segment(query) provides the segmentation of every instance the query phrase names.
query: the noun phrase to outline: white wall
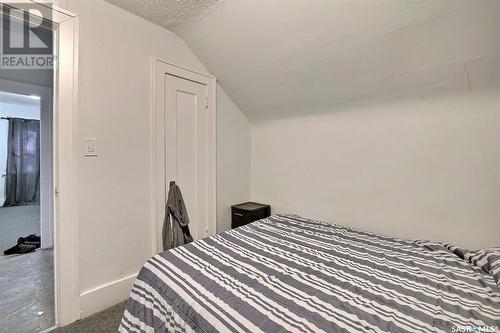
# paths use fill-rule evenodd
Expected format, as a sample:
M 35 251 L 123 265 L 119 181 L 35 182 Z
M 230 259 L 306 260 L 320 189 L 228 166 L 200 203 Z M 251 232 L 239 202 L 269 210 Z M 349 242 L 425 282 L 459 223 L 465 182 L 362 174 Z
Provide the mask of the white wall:
M 248 120 L 238 107 L 222 89 L 218 84 L 217 89 L 217 184 L 218 191 L 217 200 L 217 231 L 220 232 L 230 229 L 231 223 L 231 205 L 248 201 L 250 197 L 250 126 Z
M 95 0 L 70 0 L 67 9 L 79 15 L 79 46 L 78 135 L 81 141 L 88 136 L 97 138 L 98 158 L 84 158 L 81 151 L 78 168 L 79 278 L 82 316 L 90 314 L 127 298 L 135 275 L 143 264 L 152 254 L 152 204 L 151 141 L 152 58 L 157 57 L 181 66 L 207 73 L 205 68 L 179 38 L 168 31 L 103 1 Z M 239 112 L 238 108 L 223 108 L 223 113 L 229 116 L 231 112 Z M 225 105 L 225 94 L 219 89 L 222 97 L 218 99 L 221 105 Z M 224 184 L 218 193 L 224 197 Z
M 438 85 L 412 89 L 400 95 L 354 104 L 345 104 L 341 110 L 333 112 L 326 110 L 303 110 L 315 115 L 256 123 L 252 127 L 252 163 L 251 194 L 252 200 L 271 204 L 274 213 L 295 213 L 389 235 L 446 241 L 472 248 L 500 245 L 500 77 L 500 58 L 492 56 L 465 63 L 459 63 L 431 70 L 441 76 Z

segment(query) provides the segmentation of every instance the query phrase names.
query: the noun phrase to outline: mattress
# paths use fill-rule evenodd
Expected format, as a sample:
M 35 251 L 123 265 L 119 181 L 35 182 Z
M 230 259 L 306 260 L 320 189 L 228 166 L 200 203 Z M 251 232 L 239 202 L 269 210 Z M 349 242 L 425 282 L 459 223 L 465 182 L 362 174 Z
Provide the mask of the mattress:
M 497 332 L 500 322 L 500 290 L 491 276 L 454 254 L 454 247 L 447 244 L 392 238 L 341 226 L 288 215 L 275 215 L 265 219 L 161 253 L 148 260 L 141 270 L 133 286 L 119 330 L 123 332 L 311 332 Z

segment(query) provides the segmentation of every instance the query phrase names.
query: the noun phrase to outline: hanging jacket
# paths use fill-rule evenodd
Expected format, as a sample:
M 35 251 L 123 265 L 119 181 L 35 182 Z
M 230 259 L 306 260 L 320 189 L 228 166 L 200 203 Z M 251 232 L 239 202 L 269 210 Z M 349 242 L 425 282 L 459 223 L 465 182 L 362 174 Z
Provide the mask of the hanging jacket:
M 162 233 L 163 243 L 163 250 L 167 250 L 193 241 L 193 239 L 188 228 L 189 220 L 188 215 L 184 201 L 180 189 L 177 185 L 173 184 L 169 189 L 164 222 Z

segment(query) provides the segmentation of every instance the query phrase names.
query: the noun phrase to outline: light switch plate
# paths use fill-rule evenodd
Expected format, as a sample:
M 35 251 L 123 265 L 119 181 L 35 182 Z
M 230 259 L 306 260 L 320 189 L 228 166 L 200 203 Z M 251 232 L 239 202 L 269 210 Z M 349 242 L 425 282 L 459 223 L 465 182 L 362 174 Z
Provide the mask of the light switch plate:
M 84 141 L 84 156 L 87 157 L 97 157 L 98 155 L 96 138 L 85 138 Z

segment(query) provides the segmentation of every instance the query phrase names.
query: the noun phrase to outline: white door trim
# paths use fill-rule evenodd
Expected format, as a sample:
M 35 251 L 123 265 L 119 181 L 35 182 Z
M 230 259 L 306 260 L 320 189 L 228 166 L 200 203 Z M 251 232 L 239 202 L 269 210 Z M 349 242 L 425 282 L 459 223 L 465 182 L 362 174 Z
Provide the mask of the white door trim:
M 208 102 L 209 122 L 213 125 L 210 126 L 209 159 L 210 170 L 207 170 L 211 176 L 209 185 L 212 197 L 208 219 L 208 233 L 211 235 L 216 233 L 216 194 L 217 196 L 216 181 L 216 81 L 215 77 L 176 65 L 154 57 L 152 64 L 153 77 L 152 84 L 152 100 L 151 135 L 152 149 L 151 153 L 152 161 L 152 175 L 151 179 L 152 197 L 152 214 L 153 218 L 152 229 L 152 254 L 154 255 L 162 251 L 162 245 L 161 232 L 164 218 L 166 198 L 165 197 L 165 188 L 167 180 L 165 178 L 165 105 L 165 86 L 166 74 L 174 75 L 186 79 L 204 84 L 208 87 Z
M 80 305 L 78 243 L 78 207 L 77 194 L 78 154 L 77 113 L 78 71 L 78 16 L 65 11 L 63 16 L 59 15 L 65 20 L 59 22 L 58 56 L 59 60 L 56 74 L 57 104 L 55 105 L 57 120 L 55 125 L 57 153 L 56 162 L 56 188 L 58 192 L 56 200 L 56 233 L 55 237 L 57 246 L 55 265 L 57 274 L 56 287 L 58 294 L 56 305 L 56 324 L 63 326 L 80 319 Z

